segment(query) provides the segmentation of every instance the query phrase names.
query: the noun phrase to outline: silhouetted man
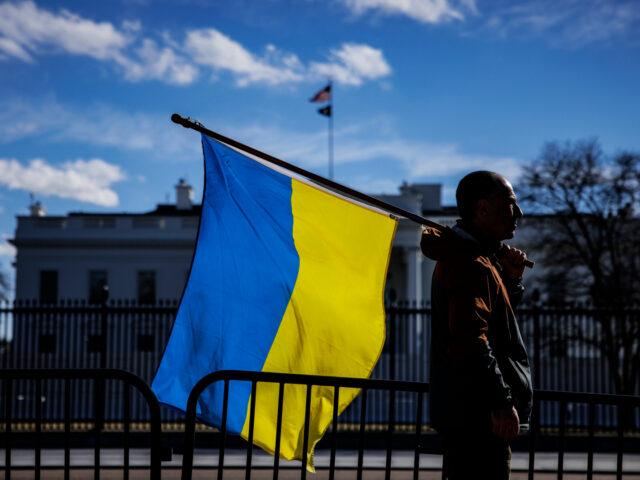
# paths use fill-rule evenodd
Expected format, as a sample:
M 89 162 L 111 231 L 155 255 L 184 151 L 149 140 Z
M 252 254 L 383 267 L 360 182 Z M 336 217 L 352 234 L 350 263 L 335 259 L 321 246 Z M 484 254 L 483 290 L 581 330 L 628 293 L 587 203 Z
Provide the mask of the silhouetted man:
M 445 470 L 449 479 L 508 479 L 510 475 L 510 441 L 517 436 L 521 428 L 527 428 L 532 404 L 532 390 L 528 358 L 513 311 L 514 306 L 520 301 L 523 289 L 521 282 L 526 257 L 523 252 L 504 245 L 500 241 L 512 238 L 522 214 L 511 185 L 504 177 L 492 172 L 478 171 L 465 176 L 458 185 L 456 196 L 460 218 L 455 228 L 439 231 L 428 227 L 422 235 L 421 246 L 426 256 L 437 261 L 432 282 L 432 334 L 430 358 L 430 410 L 431 422 L 443 439 Z

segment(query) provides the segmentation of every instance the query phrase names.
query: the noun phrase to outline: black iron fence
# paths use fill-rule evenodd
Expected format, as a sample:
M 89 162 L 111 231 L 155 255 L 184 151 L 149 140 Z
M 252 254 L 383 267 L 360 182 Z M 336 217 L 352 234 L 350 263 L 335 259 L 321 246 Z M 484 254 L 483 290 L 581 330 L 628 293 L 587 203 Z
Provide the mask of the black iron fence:
M 531 431 L 529 435 L 529 455 L 528 478 L 532 480 L 537 469 L 535 460 L 539 440 L 544 422 L 542 413 L 545 409 L 556 412 L 557 430 L 547 431 L 546 438 L 553 437 L 552 450 L 557 453 L 557 478 L 562 480 L 565 469 L 564 461 L 567 450 L 568 438 L 577 434 L 584 439 L 582 450 L 587 454 L 586 479 L 591 480 L 595 474 L 594 453 L 600 449 L 604 441 L 613 439 L 615 443 L 616 461 L 616 469 L 599 473 L 615 474 L 617 480 L 623 479 L 625 451 L 636 452 L 640 451 L 640 446 L 637 439 L 637 419 L 640 414 L 640 397 L 634 396 L 595 394 L 541 390 L 535 390 L 534 395 L 534 408 L 532 414 Z M 613 412 L 614 419 L 606 430 L 598 427 L 596 417 L 599 410 L 608 410 Z M 577 429 L 569 414 L 570 410 L 584 408 L 588 411 L 586 422 Z M 625 439 L 634 438 L 634 444 L 625 444 Z M 635 474 L 640 472 L 626 472 Z
M 10 479 L 14 470 L 34 470 L 36 480 L 40 478 L 42 471 L 51 470 L 62 470 L 65 479 L 69 479 L 72 466 L 72 448 L 89 447 L 94 451 L 88 464 L 95 478 L 100 478 L 102 463 L 102 449 L 105 430 L 104 408 L 107 385 L 116 385 L 122 396 L 120 405 L 121 415 L 118 444 L 122 455 L 118 467 L 125 479 L 129 479 L 131 425 L 133 421 L 132 407 L 144 405 L 149 421 L 144 433 L 143 445 L 149 452 L 148 462 L 145 466 L 151 479 L 159 479 L 162 453 L 160 407 L 156 397 L 142 379 L 126 371 L 111 369 L 1 369 L 0 374 L 0 429 L 2 433 L 0 445 L 4 450 L 2 469 L 5 479 Z M 62 449 L 63 459 L 60 465 L 51 466 L 43 463 L 44 451 L 52 446 L 51 437 L 55 446 Z M 31 404 L 31 408 L 21 411 L 16 411 L 15 392 L 26 390 L 32 393 L 27 401 Z M 90 391 L 93 404 L 90 415 L 86 414 L 87 409 L 78 408 Z M 61 406 L 61 413 L 53 418 L 46 404 L 56 402 Z M 24 459 L 13 458 L 26 450 L 33 451 L 33 462 L 24 463 Z
M 338 427 L 337 407 L 341 389 L 359 389 L 357 433 L 357 461 L 355 466 L 360 479 L 364 466 L 365 435 L 367 424 L 368 397 L 370 392 L 378 392 L 387 397 L 387 410 L 381 420 L 386 438 L 385 447 L 385 478 L 390 478 L 394 433 L 396 425 L 396 413 L 398 393 L 405 393 L 415 397 L 412 421 L 407 425 L 413 433 L 414 442 L 411 449 L 415 452 L 412 467 L 416 479 L 420 466 L 419 459 L 423 420 L 423 404 L 429 390 L 428 384 L 419 382 L 407 382 L 305 375 L 282 374 L 263 372 L 229 371 L 213 372 L 206 376 L 195 385 L 189 397 L 185 422 L 184 450 L 182 466 L 182 480 L 190 480 L 193 468 L 193 460 L 196 443 L 196 408 L 202 392 L 208 387 L 220 381 L 224 386 L 223 406 L 228 406 L 229 385 L 231 381 L 251 382 L 252 400 L 248 415 L 249 428 L 245 471 L 251 471 L 253 447 L 250 440 L 253 436 L 257 383 L 279 384 L 279 392 L 276 424 L 275 451 L 273 462 L 274 479 L 277 479 L 280 466 L 279 451 L 281 436 L 284 395 L 285 385 L 300 385 L 306 388 L 306 407 L 303 413 L 304 422 L 302 451 L 303 457 L 300 465 L 301 479 L 306 478 L 307 450 L 309 439 L 311 390 L 315 387 L 330 387 L 333 391 L 333 419 L 327 441 L 329 448 L 329 479 L 335 474 Z M 217 478 L 221 480 L 223 476 L 225 457 L 226 416 L 223 414 L 220 432 L 221 437 L 218 449 Z
M 251 372 L 224 371 L 209 374 L 195 386 L 189 398 L 184 434 L 179 446 L 181 461 L 165 464 L 165 468 L 181 468 L 183 480 L 189 480 L 197 467 L 209 478 L 216 476 L 220 479 L 231 470 L 245 470 L 244 478 L 251 479 L 257 469 L 268 469 L 270 478 L 278 479 L 281 468 L 293 471 L 298 470 L 301 480 L 306 478 L 305 462 L 281 462 L 276 455 L 268 466 L 255 464 L 252 443 L 242 443 L 244 463 L 227 462 L 228 442 L 224 420 L 220 430 L 211 432 L 205 439 L 196 429 L 196 406 L 200 394 L 214 382 L 251 382 L 253 392 L 261 391 L 255 386 L 260 382 L 281 385 L 280 390 L 276 435 L 276 446 L 281 433 L 281 413 L 287 406 L 283 404 L 284 385 L 306 385 L 307 391 L 319 385 L 333 389 L 335 399 L 343 388 L 357 388 L 361 390 L 355 432 L 346 432 L 340 428 L 334 411 L 332 424 L 318 448 L 327 452 L 326 463 L 315 467 L 326 472 L 330 479 L 336 478 L 341 470 L 354 471 L 357 479 L 363 478 L 363 472 L 370 469 L 383 471 L 385 479 L 390 479 L 394 470 L 407 470 L 415 480 L 424 471 L 423 454 L 439 456 L 440 450 L 424 418 L 424 407 L 430 385 L 420 382 L 342 378 Z M 0 444 L 4 451 L 4 459 L 0 459 L 0 471 L 7 480 L 16 470 L 33 471 L 36 479 L 54 470 L 62 470 L 65 478 L 71 478 L 71 471 L 80 468 L 70 460 L 80 444 L 93 448 L 93 458 L 88 462 L 93 475 L 84 473 L 84 477 L 102 478 L 107 466 L 102 461 L 102 438 L 106 434 L 100 407 L 105 391 L 102 386 L 105 382 L 118 381 L 128 386 L 125 391 L 137 392 L 142 395 L 150 412 L 145 461 L 135 466 L 152 479 L 160 479 L 163 461 L 172 461 L 171 451 L 162 440 L 169 435 L 161 433 L 160 407 L 155 397 L 142 380 L 127 372 L 107 369 L 71 370 L 47 369 L 0 369 L 0 428 L 4 429 Z M 535 408 L 530 432 L 518 437 L 528 454 L 528 476 L 532 480 L 536 473 L 550 471 L 537 460 L 539 453 L 553 447 L 557 478 L 562 480 L 566 473 L 581 473 L 591 480 L 595 473 L 613 475 L 620 480 L 625 475 L 639 475 L 640 470 L 624 463 L 628 454 L 640 451 L 640 441 L 629 426 L 628 417 L 640 411 L 640 397 L 544 391 L 539 389 L 535 394 Z M 63 429 L 54 431 L 45 419 L 43 403 L 37 401 L 29 419 L 34 428 L 24 433 L 29 437 L 26 444 L 16 446 L 17 433 L 13 428 L 16 418 L 10 400 L 15 382 L 31 381 L 38 394 L 47 394 L 52 382 L 63 382 L 64 395 L 61 399 L 64 404 Z M 568 412 L 573 405 L 585 405 L 589 411 L 588 422 L 581 430 L 586 461 L 579 471 L 566 472 L 565 461 L 569 436 L 576 436 L 576 430 L 568 425 Z M 73 381 L 92 381 L 96 406 L 92 417 L 84 419 L 92 425 L 90 433 L 74 431 L 72 418 L 78 399 L 71 395 Z M 129 478 L 131 468 L 129 437 L 132 420 L 127 406 L 132 404 L 132 396 L 125 393 L 123 425 L 118 433 L 122 438 L 118 448 L 122 450 L 120 462 L 107 468 L 121 470 L 123 479 Z M 388 399 L 386 412 L 376 434 L 383 439 L 383 448 L 370 446 L 373 436 L 366 420 L 370 404 L 368 400 L 374 392 L 380 392 Z M 401 424 L 398 419 L 400 391 L 415 397 L 410 424 Z M 602 430 L 596 426 L 596 409 L 607 406 L 615 410 L 615 422 L 612 429 Z M 546 404 L 559 413 L 557 429 L 541 429 L 539 410 Z M 608 469 L 596 464 L 595 455 L 604 451 L 615 451 L 615 467 Z M 18 465 L 14 460 L 15 454 L 26 449 L 34 452 L 30 463 Z M 63 450 L 63 460 L 53 465 L 49 460 L 56 450 Z M 216 459 L 204 465 L 194 463 L 194 457 L 207 457 Z M 355 439 L 355 454 L 345 462 L 345 444 L 350 452 Z M 308 400 L 303 416 L 306 425 L 310 424 Z M 442 472 L 442 459 L 439 463 L 426 468 Z M 54 443 L 47 441 L 49 436 L 63 436 Z M 345 443 L 343 437 L 348 434 L 352 443 Z M 249 408 L 250 422 L 255 411 Z M 368 462 L 372 454 L 378 461 Z M 309 440 L 305 426 L 305 443 Z M 613 442 L 612 449 L 605 444 Z
M 177 308 L 177 302 L 161 302 L 156 305 L 138 305 L 132 302 L 111 302 L 97 306 L 75 301 L 51 305 L 41 305 L 35 302 L 20 302 L 0 305 L 0 368 L 111 368 L 129 371 L 150 384 L 162 354 Z M 631 324 L 640 322 L 640 310 L 632 309 L 606 312 L 574 307 L 550 308 L 520 308 L 518 312 L 519 323 L 532 361 L 534 386 L 540 389 L 610 394 L 616 393 L 610 363 L 597 346 L 603 339 L 602 315 L 609 315 L 613 325 L 623 320 Z M 428 348 L 430 341 L 430 309 L 403 304 L 397 304 L 387 308 L 387 340 L 381 357 L 373 372 L 372 378 L 421 382 L 428 382 Z M 106 394 L 105 421 L 119 421 L 121 413 L 121 392 L 108 384 Z M 33 392 L 27 384 L 23 387 L 18 383 L 15 387 L 15 412 L 28 418 Z M 73 413 L 79 417 L 91 414 L 94 403 L 91 389 L 79 386 L 76 394 L 81 399 Z M 400 422 L 412 423 L 415 399 L 400 391 L 397 412 Z M 377 423 L 389 405 L 381 394 L 374 394 L 370 400 L 367 421 Z M 615 409 L 603 406 L 596 411 L 596 424 L 606 427 L 616 424 Z M 588 413 L 585 407 L 571 407 L 567 413 L 569 422 L 586 426 Z M 62 414 L 62 406 L 54 398 L 45 403 L 44 415 L 54 418 Z M 541 412 L 541 422 L 545 425 L 558 425 L 558 413 L 545 406 Z M 340 418 L 345 425 L 359 422 L 357 403 Z M 133 407 L 132 414 L 141 420 L 146 420 L 147 411 L 142 403 Z M 163 414 L 164 421 L 181 421 L 182 415 L 166 410 Z M 634 392 L 640 393 L 638 380 Z M 640 417 L 632 420 L 639 426 Z M 640 342 L 640 335 L 632 341 Z

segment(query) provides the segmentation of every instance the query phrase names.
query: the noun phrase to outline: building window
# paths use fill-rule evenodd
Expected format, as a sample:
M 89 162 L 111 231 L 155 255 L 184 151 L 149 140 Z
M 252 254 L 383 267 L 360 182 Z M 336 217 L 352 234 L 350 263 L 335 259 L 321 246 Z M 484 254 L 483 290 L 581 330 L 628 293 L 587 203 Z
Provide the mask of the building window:
M 106 293 L 105 288 L 107 285 L 107 270 L 89 270 L 89 304 L 101 304 L 106 299 L 105 296 Z
M 165 228 L 165 219 L 156 217 L 144 217 L 140 218 L 133 218 L 133 229 L 161 229 Z
M 49 304 L 57 303 L 58 299 L 58 270 L 42 270 L 40 273 L 40 293 L 39 297 L 40 303 Z
M 142 305 L 156 304 L 156 271 L 145 270 L 143 271 L 138 271 L 137 286 L 138 298 L 138 303 Z
M 65 229 L 67 224 L 66 219 L 62 218 L 47 217 L 41 217 L 37 218 L 35 224 L 36 228 L 51 229 Z
M 89 217 L 84 219 L 83 224 L 84 228 L 91 229 L 96 229 L 115 228 L 115 218 L 111 217 Z

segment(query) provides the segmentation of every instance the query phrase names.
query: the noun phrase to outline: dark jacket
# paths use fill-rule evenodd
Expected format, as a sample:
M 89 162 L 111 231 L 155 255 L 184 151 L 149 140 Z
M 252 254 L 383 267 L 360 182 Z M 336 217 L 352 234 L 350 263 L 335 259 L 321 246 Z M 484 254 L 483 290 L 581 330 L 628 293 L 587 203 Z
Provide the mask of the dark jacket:
M 433 276 L 430 366 L 430 422 L 440 432 L 452 429 L 491 429 L 490 411 L 494 409 L 512 405 L 516 407 L 522 427 L 528 424 L 532 405 L 532 389 L 529 362 L 512 307 L 520 301 L 523 289 L 520 281 L 504 277 L 496 256 L 501 244 L 489 242 L 471 228 L 458 226 L 442 231 L 427 228 L 422 236 L 421 247 L 424 254 L 437 262 Z

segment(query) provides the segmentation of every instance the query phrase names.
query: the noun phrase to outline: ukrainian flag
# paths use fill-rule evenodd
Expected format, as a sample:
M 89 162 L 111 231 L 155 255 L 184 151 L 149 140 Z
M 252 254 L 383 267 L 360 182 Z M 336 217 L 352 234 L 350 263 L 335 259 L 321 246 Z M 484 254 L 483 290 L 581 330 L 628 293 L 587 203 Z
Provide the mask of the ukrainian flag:
M 387 214 L 371 209 L 267 166 L 203 135 L 202 140 L 205 163 L 205 186 L 198 237 L 189 277 L 163 357 L 151 387 L 162 403 L 185 412 L 188 396 L 194 385 L 208 373 L 227 369 L 368 378 L 381 352 L 385 337 L 383 293 L 390 251 L 397 222 Z M 280 455 L 286 459 L 302 459 L 306 386 L 286 385 Z M 278 385 L 259 382 L 256 394 L 254 443 L 274 455 L 277 423 Z M 307 468 L 313 470 L 313 449 L 332 420 L 333 388 L 313 387 Z M 251 386 L 249 382 L 230 382 L 227 427 L 229 432 L 248 438 Z M 223 389 L 220 384 L 205 390 L 199 401 L 198 419 L 212 426 L 221 426 Z M 341 388 L 338 411 L 342 412 L 360 391 Z

